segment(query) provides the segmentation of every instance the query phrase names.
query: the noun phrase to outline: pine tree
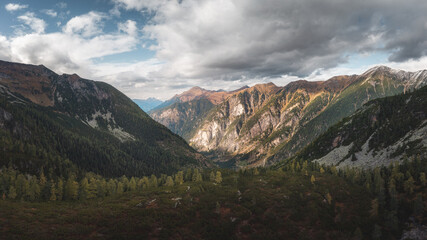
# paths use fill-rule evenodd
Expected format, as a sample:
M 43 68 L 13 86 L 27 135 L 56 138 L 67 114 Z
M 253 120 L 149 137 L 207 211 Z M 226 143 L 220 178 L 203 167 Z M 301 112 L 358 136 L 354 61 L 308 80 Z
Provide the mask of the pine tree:
M 36 177 L 34 177 L 30 180 L 30 184 L 28 194 L 27 196 L 30 201 L 35 201 L 33 200 L 39 199 L 41 190 Z
M 134 177 L 132 177 L 129 182 L 129 190 L 131 191 L 135 191 L 137 187 L 137 185 L 136 181 Z
M 404 182 L 404 188 L 405 192 L 410 193 L 408 194 L 412 194 L 414 190 L 415 184 L 415 182 L 412 176 L 408 176 L 410 177 Z
M 43 169 L 41 171 L 39 183 L 41 189 L 42 189 L 44 188 L 46 183 L 47 183 L 47 180 L 44 174 Z
M 122 176 L 120 181 L 121 181 L 123 185 L 123 189 L 124 191 L 128 191 L 129 189 L 129 181 L 126 176 Z
M 63 183 L 62 179 L 59 179 L 58 184 L 57 182 L 57 186 L 56 197 L 58 201 L 64 200 L 63 199 L 63 194 L 64 190 L 63 187 Z
M 314 175 L 312 175 L 310 180 L 313 185 L 314 185 L 316 180 Z
M 78 190 L 79 186 L 77 182 L 73 180 L 75 179 L 74 178 L 70 177 L 65 184 L 64 191 L 64 199 L 69 200 L 76 200 L 78 196 Z
M 158 186 L 158 183 L 157 178 L 153 173 L 150 178 L 150 187 L 155 188 L 159 187 Z
M 200 174 L 198 169 L 196 168 L 193 173 L 192 180 L 194 182 L 200 182 L 202 181 L 202 177 L 201 174 Z
M 97 180 L 93 177 L 88 180 L 87 200 L 88 199 L 93 199 L 97 197 L 98 195 L 98 187 Z
M 9 199 L 15 199 L 17 196 L 16 190 L 14 186 L 10 186 L 8 196 Z
M 331 169 L 331 173 L 336 176 L 338 175 L 338 172 L 335 166 L 332 166 Z
M 375 200 L 372 200 L 371 204 L 371 208 L 370 213 L 371 217 L 376 217 L 378 216 L 378 212 L 379 208 L 378 199 L 373 199 Z
M 210 177 L 209 178 L 211 182 L 215 182 L 215 175 L 213 171 L 210 172 Z
M 175 176 L 175 184 L 180 185 L 184 183 L 184 173 L 181 171 L 179 171 Z
M 119 195 L 123 193 L 124 191 L 123 183 L 122 182 L 118 182 L 117 184 L 117 188 L 116 193 Z
M 88 189 L 89 187 L 88 179 L 85 177 L 80 181 L 79 192 L 79 200 L 84 200 L 88 199 L 89 191 Z
M 57 200 L 56 197 L 56 191 L 54 182 L 51 179 L 50 188 L 50 196 L 49 200 L 51 201 L 55 201 Z
M 169 187 L 173 187 L 174 186 L 174 182 L 171 176 L 167 176 L 165 184 L 165 186 Z
M 106 188 L 107 188 L 106 185 L 107 185 L 105 179 L 101 179 L 96 181 L 97 193 L 97 197 L 98 197 L 102 198 L 106 196 L 106 191 L 107 193 Z M 136 183 L 135 181 L 135 185 L 134 189 L 136 189 Z
M 420 174 L 419 179 L 422 186 L 426 186 L 427 184 L 426 174 L 423 172 L 421 173 Z
M 216 174 L 215 178 L 215 182 L 218 184 L 221 184 L 222 180 L 222 175 L 220 171 L 217 171 Z
M 107 195 L 114 195 L 116 192 L 116 184 L 114 180 L 112 179 L 110 179 L 107 184 Z

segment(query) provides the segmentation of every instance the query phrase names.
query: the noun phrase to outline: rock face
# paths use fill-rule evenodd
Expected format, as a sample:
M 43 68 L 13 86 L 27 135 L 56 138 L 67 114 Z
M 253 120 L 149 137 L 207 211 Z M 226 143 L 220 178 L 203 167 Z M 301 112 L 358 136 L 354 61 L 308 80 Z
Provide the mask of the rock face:
M 335 77 L 323 82 L 310 82 L 303 80 L 293 82 L 284 87 L 278 87 L 271 83 L 267 84 L 262 84 L 232 92 L 221 102 L 202 112 L 193 111 L 190 106 L 184 113 L 177 107 L 166 108 L 150 114 L 155 119 L 182 136 L 194 147 L 198 150 L 206 152 L 215 152 L 215 155 L 224 155 L 226 159 L 232 159 L 233 164 L 240 166 L 270 164 L 292 156 L 306 146 L 331 126 L 343 118 L 352 114 L 364 104 L 370 100 L 386 96 L 390 96 L 420 88 L 427 84 L 427 70 L 416 72 L 397 71 L 384 66 L 380 66 L 370 69 L 361 75 Z M 178 122 L 185 122 L 191 118 L 192 128 L 176 128 Z M 202 95 L 198 95 L 195 99 L 203 99 Z
M 220 90 L 218 91 L 211 91 L 198 87 L 194 87 L 183 93 L 175 96 L 149 112 L 150 116 L 158 122 L 166 126 L 175 133 L 178 134 L 188 140 L 192 136 L 193 132 L 200 124 L 200 122 L 213 107 L 219 104 L 234 93 L 243 89 L 249 88 L 246 86 L 238 90 L 229 92 Z
M 192 149 L 184 140 L 153 120 L 125 95 L 106 83 L 83 79 L 76 75 L 58 75 L 43 66 L 29 65 L 0 61 L 0 132 L 8 135 L 15 142 L 22 141 L 22 145 L 29 144 L 27 140 L 39 147 L 40 141 L 36 140 L 42 136 L 47 138 L 41 147 L 46 147 L 45 151 L 52 155 L 71 159 L 78 167 L 108 175 L 139 175 L 143 173 L 150 174 L 157 171 L 174 171 L 184 166 L 205 166 L 209 165 L 205 157 Z M 45 129 L 36 128 L 42 124 Z M 55 148 L 48 145 L 59 144 Z M 13 154 L 5 153 L 12 158 Z M 91 163 L 96 158 L 97 163 Z M 36 116 L 37 121 L 32 119 Z
M 427 157 L 427 85 L 413 92 L 370 101 L 352 115 L 344 119 L 329 129 L 300 153 L 296 156 L 299 158 L 316 161 L 322 164 L 337 166 L 339 168 L 350 166 L 351 167 L 372 168 L 396 162 L 401 162 L 407 159 L 422 159 Z
M 191 145 L 202 151 L 219 151 L 246 159 L 240 164 L 264 164 L 263 160 L 268 155 L 270 151 L 280 146 L 283 142 L 287 141 L 298 128 L 318 115 L 342 89 L 353 81 L 353 77 L 341 77 L 340 81 L 334 79 L 324 82 L 310 82 L 301 80 L 290 84 L 285 87 L 278 87 L 271 83 L 260 85 L 235 93 L 209 113 L 190 141 Z

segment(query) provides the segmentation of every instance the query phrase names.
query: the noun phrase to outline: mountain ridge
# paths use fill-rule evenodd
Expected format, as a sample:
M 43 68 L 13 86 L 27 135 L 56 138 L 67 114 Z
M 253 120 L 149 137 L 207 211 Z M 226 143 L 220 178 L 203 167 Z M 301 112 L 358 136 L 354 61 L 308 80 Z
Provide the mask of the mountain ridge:
M 336 76 L 324 81 L 314 81 L 299 80 L 282 87 L 270 86 L 273 91 L 261 91 L 267 85 L 260 85 L 236 91 L 221 103 L 204 110 L 198 115 L 189 105 L 184 110 L 176 105 L 149 113 L 153 118 L 168 127 L 173 126 L 171 129 L 185 138 L 194 147 L 200 151 L 213 153 L 220 156 L 220 161 L 228 159 L 234 163 L 230 165 L 251 166 L 270 164 L 293 155 L 342 118 L 351 114 L 368 101 L 376 98 L 394 95 L 421 87 L 427 83 L 427 70 L 408 72 L 393 69 L 383 66 L 376 66 L 359 75 L 348 75 Z M 191 112 L 191 123 L 195 126 L 182 128 L 179 122 L 187 122 L 187 112 Z M 191 105 L 197 105 L 194 101 Z
M 13 117 L 4 118 L 0 133 L 3 137 L 0 144 L 7 157 L 2 160 L 3 165 L 13 164 L 17 167 L 21 166 L 26 170 L 36 171 L 46 165 L 55 168 L 55 164 L 50 159 L 47 163 L 39 162 L 31 167 L 25 159 L 35 159 L 31 153 L 8 151 L 9 147 L 14 146 L 18 148 L 29 146 L 38 148 L 54 158 L 59 157 L 64 164 L 68 158 L 74 168 L 90 171 L 106 176 L 135 175 L 172 172 L 186 166 L 208 166 L 209 162 L 192 148 L 182 139 L 160 124 L 154 121 L 125 95 L 106 83 L 83 79 L 75 74 L 70 75 L 66 74 L 58 75 L 44 67 L 0 61 L 0 95 L 2 100 L 0 106 L 5 115 Z M 26 133 L 19 136 L 18 132 Z M 8 147 L 8 142 L 14 143 Z

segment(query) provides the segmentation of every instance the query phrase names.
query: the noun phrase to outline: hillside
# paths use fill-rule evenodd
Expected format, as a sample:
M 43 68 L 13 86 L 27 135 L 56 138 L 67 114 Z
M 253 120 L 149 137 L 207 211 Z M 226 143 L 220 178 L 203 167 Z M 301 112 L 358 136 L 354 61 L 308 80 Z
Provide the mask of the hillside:
M 340 167 L 352 166 L 366 168 L 371 168 L 396 162 L 402 163 L 405 160 L 417 158 L 426 159 L 427 157 L 427 86 L 413 92 L 390 97 L 373 100 L 367 103 L 353 115 L 345 118 L 329 129 L 312 143 L 297 156 L 297 158 L 316 161 L 322 164 L 332 165 Z
M 24 172 L 37 173 L 42 169 L 48 170 L 59 176 L 82 171 L 89 171 L 106 176 L 118 176 L 125 175 L 132 176 L 156 173 L 166 173 L 175 171 L 185 166 L 206 166 L 205 158 L 189 147 L 185 141 L 154 121 L 125 95 L 106 83 L 87 80 L 75 75 L 58 75 L 43 66 L 26 65 L 0 61 L 0 146 L 1 156 L 0 165 L 13 166 Z
M 235 91 L 231 94 L 221 103 L 200 110 L 200 104 L 188 104 L 184 107 L 172 107 L 162 109 L 150 114 L 155 119 L 182 136 L 196 149 L 203 152 L 224 166 L 247 166 L 268 165 L 293 155 L 302 149 L 331 126 L 343 118 L 352 114 L 364 104 L 370 100 L 382 97 L 394 95 L 422 87 L 427 84 L 427 70 L 416 72 L 405 72 L 392 69 L 382 66 L 370 69 L 361 75 L 345 76 L 338 76 L 322 82 L 312 82 L 301 80 L 291 83 L 284 87 L 278 87 L 273 84 L 261 84 L 256 86 Z

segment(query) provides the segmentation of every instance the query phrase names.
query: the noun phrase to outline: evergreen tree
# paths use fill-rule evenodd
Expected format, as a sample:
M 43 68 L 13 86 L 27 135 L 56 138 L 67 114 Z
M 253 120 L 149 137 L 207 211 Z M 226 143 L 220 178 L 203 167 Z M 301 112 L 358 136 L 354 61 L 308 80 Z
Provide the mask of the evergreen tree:
M 15 199 L 17 196 L 16 190 L 14 186 L 10 186 L 8 196 L 9 199 Z
M 423 172 L 421 173 L 420 174 L 419 179 L 422 186 L 426 186 L 427 184 L 426 174 Z
M 129 190 L 131 191 L 135 191 L 137 187 L 137 185 L 136 181 L 134 177 L 132 177 L 129 182 Z
M 79 186 L 77 182 L 75 181 L 73 177 L 70 177 L 65 184 L 64 189 L 64 199 L 69 200 L 76 200 L 78 196 L 78 190 Z
M 153 173 L 150 178 L 150 187 L 155 188 L 159 187 L 158 186 L 158 183 L 157 178 Z
M 27 196 L 30 201 L 34 201 L 40 197 L 40 191 L 41 191 L 36 177 L 32 177 L 31 181 L 30 179 L 30 184 L 28 194 Z
M 184 173 L 181 171 L 179 171 L 175 176 L 175 184 L 180 185 L 184 183 Z
M 215 182 L 215 175 L 213 171 L 210 172 L 210 177 L 209 178 L 211 182 Z
M 79 189 L 79 200 L 84 200 L 88 199 L 89 193 L 89 185 L 88 180 L 85 176 L 80 182 Z
M 222 180 L 222 175 L 220 171 L 217 171 L 216 174 L 215 178 L 215 182 L 218 184 L 221 184 Z
M 315 183 L 316 180 L 314 175 L 312 175 L 310 181 L 312 184 L 316 184 Z
M 415 184 L 415 182 L 412 176 L 408 176 L 410 177 L 404 182 L 404 188 L 405 192 L 410 193 L 408 194 L 412 194 L 414 190 Z
M 106 191 L 107 193 L 106 187 L 107 189 L 106 184 L 107 186 L 105 179 L 101 179 L 96 181 L 97 193 L 97 197 L 98 197 L 102 198 L 106 196 Z M 134 188 L 135 190 L 136 188 L 136 182 Z
M 117 184 L 117 188 L 116 193 L 119 195 L 123 193 L 124 191 L 123 183 L 122 182 L 118 182 Z
M 166 179 L 165 186 L 169 187 L 173 187 L 174 186 L 174 182 L 171 176 L 168 176 Z
M 91 177 L 88 181 L 87 199 L 93 199 L 97 197 L 98 195 L 98 187 L 97 180 L 95 178 Z
M 57 200 L 56 195 L 56 191 L 54 182 L 51 179 L 50 188 L 50 196 L 49 200 L 51 201 L 55 201 Z
M 202 182 L 202 178 L 201 174 L 200 174 L 198 169 L 196 168 L 193 173 L 192 180 L 194 182 Z
M 377 218 L 376 217 L 378 216 L 378 212 L 379 208 L 378 199 L 375 199 L 371 201 L 371 208 L 370 213 L 371 217 Z
M 62 178 L 61 180 L 60 178 L 57 184 L 57 188 L 56 195 L 57 200 L 61 201 L 62 199 L 63 201 L 63 193 L 64 191 Z
M 112 179 L 110 179 L 107 184 L 107 195 L 114 195 L 116 192 L 116 184 L 114 180 Z

